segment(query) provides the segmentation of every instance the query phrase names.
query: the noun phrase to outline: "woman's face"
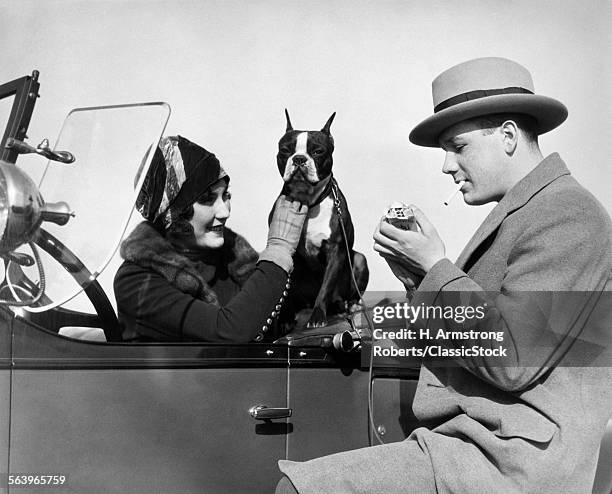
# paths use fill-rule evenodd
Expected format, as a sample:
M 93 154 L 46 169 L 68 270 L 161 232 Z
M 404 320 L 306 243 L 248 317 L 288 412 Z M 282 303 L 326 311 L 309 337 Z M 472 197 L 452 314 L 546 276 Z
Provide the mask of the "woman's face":
M 231 195 L 228 190 L 228 184 L 224 179 L 215 184 L 197 202 L 193 204 L 194 213 L 192 219 L 188 221 L 192 225 L 194 232 L 196 247 L 207 249 L 217 249 L 223 246 L 224 242 L 224 225 L 230 215 L 231 206 L 230 201 Z

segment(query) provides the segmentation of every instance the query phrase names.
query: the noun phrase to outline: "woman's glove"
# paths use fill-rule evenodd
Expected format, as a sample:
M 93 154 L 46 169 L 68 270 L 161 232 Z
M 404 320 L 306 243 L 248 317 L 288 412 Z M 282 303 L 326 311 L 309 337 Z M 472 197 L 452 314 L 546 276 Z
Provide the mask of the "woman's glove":
M 293 261 L 292 257 L 295 252 L 302 232 L 302 228 L 307 215 L 308 210 L 308 206 L 297 201 L 292 201 L 282 195 L 276 200 L 274 211 L 270 225 L 266 249 L 259 255 L 259 261 L 270 261 L 276 264 L 282 268 L 288 273 L 292 270 L 293 265 Z

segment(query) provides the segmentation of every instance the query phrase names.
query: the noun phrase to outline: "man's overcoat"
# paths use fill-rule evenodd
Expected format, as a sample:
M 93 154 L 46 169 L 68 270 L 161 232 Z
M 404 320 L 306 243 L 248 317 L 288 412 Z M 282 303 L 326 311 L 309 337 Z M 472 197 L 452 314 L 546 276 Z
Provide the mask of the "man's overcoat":
M 612 267 L 612 228 L 609 216 L 597 200 L 576 181 L 556 153 L 547 157 L 503 197 L 474 235 L 454 265 L 448 260 L 439 261 L 427 274 L 416 293 L 412 303 L 440 303 L 447 293 L 471 293 L 492 305 L 488 325 L 504 332 L 504 339 L 515 365 L 494 366 L 485 359 L 464 359 L 461 367 L 440 367 L 426 361 L 422 366 L 413 406 L 416 417 L 441 424 L 432 429 L 418 428 L 406 441 L 332 455 L 302 463 L 280 461 L 280 467 L 300 493 L 410 493 L 415 492 L 466 493 L 590 493 L 603 431 L 612 413 L 612 377 L 609 345 L 611 329 L 607 312 Z M 576 291 L 576 297 L 562 295 L 562 291 Z

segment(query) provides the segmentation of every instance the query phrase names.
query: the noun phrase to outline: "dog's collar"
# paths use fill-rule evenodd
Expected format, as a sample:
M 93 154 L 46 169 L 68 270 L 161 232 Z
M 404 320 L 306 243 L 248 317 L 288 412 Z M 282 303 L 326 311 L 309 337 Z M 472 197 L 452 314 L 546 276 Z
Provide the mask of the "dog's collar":
M 311 208 L 321 203 L 325 198 L 325 197 L 329 196 L 332 190 L 333 185 L 335 182 L 331 173 L 327 179 L 326 178 L 327 182 L 321 191 L 317 196 L 313 202 L 308 204 L 309 208 Z

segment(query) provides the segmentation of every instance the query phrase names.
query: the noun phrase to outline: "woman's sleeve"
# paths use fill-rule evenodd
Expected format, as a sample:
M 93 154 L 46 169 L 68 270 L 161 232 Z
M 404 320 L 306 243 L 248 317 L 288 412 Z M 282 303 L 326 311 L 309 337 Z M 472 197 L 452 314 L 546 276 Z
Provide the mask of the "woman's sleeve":
M 247 342 L 252 340 L 265 323 L 281 297 L 285 288 L 288 277 L 284 270 L 271 262 L 262 261 L 258 263 L 256 269 L 229 303 L 222 307 L 197 299 L 179 290 L 158 274 L 139 269 L 135 270 L 120 270 L 115 280 L 115 290 L 119 312 L 131 319 L 137 320 L 137 332 L 146 331 L 148 336 L 163 340 L 201 340 L 215 342 Z

